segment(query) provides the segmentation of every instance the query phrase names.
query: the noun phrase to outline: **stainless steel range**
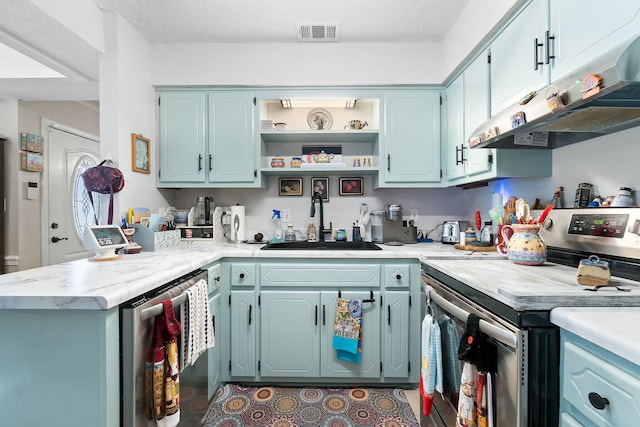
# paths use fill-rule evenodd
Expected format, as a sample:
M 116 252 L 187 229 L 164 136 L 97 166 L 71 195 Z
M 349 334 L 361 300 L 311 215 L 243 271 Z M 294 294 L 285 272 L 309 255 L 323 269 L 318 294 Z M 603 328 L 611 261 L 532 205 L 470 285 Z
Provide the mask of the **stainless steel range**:
M 441 260 L 425 261 L 423 265 L 423 281 L 433 306 L 440 311 L 443 319 L 453 319 L 459 331 L 463 331 L 469 312 L 481 317 L 480 330 L 488 335 L 497 348 L 497 368 L 494 377 L 496 398 L 493 410 L 495 427 L 530 426 L 558 426 L 559 389 L 559 330 L 549 319 L 551 309 L 562 306 L 640 306 L 640 208 L 587 208 L 583 209 L 555 209 L 549 215 L 540 233 L 548 248 L 548 262 L 540 266 L 525 266 L 512 263 L 505 258 L 481 257 L 470 260 Z M 609 263 L 612 277 L 609 286 L 597 288 L 581 285 L 576 281 L 579 261 L 594 255 Z M 435 399 L 431 416 L 422 420 L 422 426 L 455 426 L 457 390 L 445 391 L 446 400 Z

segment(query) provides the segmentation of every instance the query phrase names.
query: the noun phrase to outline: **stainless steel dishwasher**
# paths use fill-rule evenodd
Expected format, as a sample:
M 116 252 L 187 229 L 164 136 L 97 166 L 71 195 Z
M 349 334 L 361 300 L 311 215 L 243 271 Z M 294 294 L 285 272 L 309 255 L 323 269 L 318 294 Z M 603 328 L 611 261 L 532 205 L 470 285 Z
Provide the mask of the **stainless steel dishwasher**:
M 148 426 L 148 421 L 146 417 L 144 403 L 145 359 L 153 334 L 155 316 L 162 311 L 162 301 L 172 299 L 177 318 L 179 319 L 179 306 L 187 299 L 184 291 L 202 279 L 207 280 L 207 271 L 198 269 L 134 299 L 122 305 L 120 309 L 120 322 L 121 372 L 120 379 L 121 393 L 121 426 L 126 427 Z M 200 420 L 205 414 L 208 401 L 208 383 L 207 352 L 199 357 L 194 365 L 190 366 L 180 373 L 180 426 L 189 426 L 200 425 Z

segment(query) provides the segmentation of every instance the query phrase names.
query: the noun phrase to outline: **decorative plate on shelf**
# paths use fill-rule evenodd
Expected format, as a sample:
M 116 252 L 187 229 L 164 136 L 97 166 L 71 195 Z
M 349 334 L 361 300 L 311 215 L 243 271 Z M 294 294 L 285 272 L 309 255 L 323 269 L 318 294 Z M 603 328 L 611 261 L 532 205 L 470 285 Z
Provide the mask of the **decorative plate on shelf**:
M 333 123 L 333 119 L 329 111 L 321 108 L 317 108 L 310 111 L 307 117 L 308 124 L 312 130 L 324 130 L 331 129 Z

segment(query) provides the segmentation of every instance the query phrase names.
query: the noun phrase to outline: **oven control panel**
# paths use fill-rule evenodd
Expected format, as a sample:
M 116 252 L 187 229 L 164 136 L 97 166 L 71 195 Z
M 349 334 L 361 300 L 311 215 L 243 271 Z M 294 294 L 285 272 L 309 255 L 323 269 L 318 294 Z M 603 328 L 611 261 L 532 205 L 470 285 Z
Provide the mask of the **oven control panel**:
M 592 214 L 576 214 L 572 215 L 568 230 L 568 234 L 618 238 L 623 238 L 629 218 L 629 214 L 617 214 L 596 213 Z

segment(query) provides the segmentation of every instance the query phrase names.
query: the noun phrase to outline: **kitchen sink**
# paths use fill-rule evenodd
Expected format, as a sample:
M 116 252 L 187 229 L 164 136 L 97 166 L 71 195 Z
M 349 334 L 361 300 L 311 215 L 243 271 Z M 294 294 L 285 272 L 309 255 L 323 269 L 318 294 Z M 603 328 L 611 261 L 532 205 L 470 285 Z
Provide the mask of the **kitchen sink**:
M 259 249 L 264 250 L 381 250 L 381 248 L 372 242 L 343 242 L 339 241 L 319 242 L 296 241 L 295 242 L 268 243 Z

